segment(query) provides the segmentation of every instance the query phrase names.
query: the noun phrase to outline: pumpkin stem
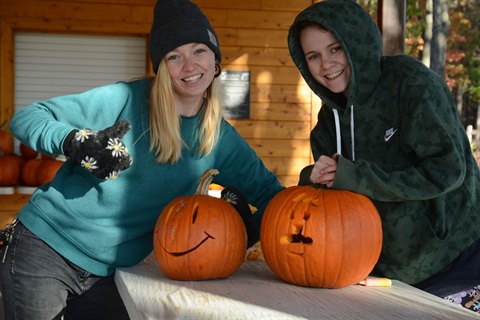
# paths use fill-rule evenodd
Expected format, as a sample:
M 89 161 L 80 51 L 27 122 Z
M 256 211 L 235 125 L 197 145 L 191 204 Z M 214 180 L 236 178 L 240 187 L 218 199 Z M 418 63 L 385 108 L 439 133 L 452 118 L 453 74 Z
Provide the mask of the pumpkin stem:
M 212 181 L 214 176 L 218 174 L 220 172 L 216 169 L 207 169 L 200 178 L 197 186 L 196 193 L 194 194 L 207 195 L 208 195 L 208 193 L 209 187 Z
M 7 122 L 7 120 L 4 120 L 0 125 L 0 129 L 1 131 Z

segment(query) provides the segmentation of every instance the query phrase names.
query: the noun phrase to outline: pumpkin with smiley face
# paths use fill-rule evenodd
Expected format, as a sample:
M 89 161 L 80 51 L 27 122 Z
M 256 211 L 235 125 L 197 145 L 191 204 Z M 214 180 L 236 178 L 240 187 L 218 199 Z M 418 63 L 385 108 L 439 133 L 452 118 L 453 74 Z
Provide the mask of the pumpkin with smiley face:
M 380 216 L 370 199 L 365 196 L 348 191 L 325 189 L 318 189 L 308 186 L 295 186 L 284 189 L 272 199 L 266 209 L 261 224 L 260 242 L 265 260 L 272 271 L 284 281 L 301 286 L 331 288 L 340 288 L 355 284 L 365 279 L 372 270 L 378 260 L 382 245 L 382 229 Z
M 203 280 L 227 278 L 237 271 L 244 259 L 247 247 L 247 235 L 243 221 L 233 206 L 223 199 L 216 198 L 208 195 L 208 186 L 212 180 L 213 175 L 219 173 L 214 168 L 206 171 L 200 179 L 196 194 L 189 196 L 181 196 L 170 202 L 163 210 L 156 224 L 154 232 L 154 252 L 160 268 L 165 275 L 174 280 Z

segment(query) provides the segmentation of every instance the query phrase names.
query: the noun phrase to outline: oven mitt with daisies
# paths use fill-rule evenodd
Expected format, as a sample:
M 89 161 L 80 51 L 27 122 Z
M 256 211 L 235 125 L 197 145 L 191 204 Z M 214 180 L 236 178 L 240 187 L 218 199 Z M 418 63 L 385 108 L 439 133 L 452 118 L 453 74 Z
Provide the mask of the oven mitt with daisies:
M 81 166 L 103 180 L 116 179 L 120 172 L 130 167 L 133 161 L 126 147 L 121 139 L 130 129 L 129 121 L 121 120 L 116 123 L 112 126 L 101 131 L 97 131 L 89 129 L 74 130 L 69 133 L 63 144 L 64 153 L 75 163 Z

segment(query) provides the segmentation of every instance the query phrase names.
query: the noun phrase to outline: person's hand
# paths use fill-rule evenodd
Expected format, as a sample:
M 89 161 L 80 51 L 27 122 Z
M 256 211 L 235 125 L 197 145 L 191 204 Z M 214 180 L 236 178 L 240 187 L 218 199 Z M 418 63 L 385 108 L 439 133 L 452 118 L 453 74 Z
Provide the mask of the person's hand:
M 326 156 L 322 155 L 315 163 L 313 168 L 311 172 L 310 179 L 312 183 L 316 183 L 324 185 L 330 189 L 333 185 L 337 169 L 337 161 L 333 158 Z
M 249 248 L 255 244 L 258 240 L 259 233 L 254 223 L 252 213 L 248 203 L 246 199 L 243 195 L 239 190 L 232 186 L 226 186 L 221 192 L 221 198 L 225 200 L 233 206 L 237 211 L 240 215 L 244 223 L 247 233 L 247 248 Z
M 133 161 L 129 153 L 127 148 L 120 139 L 130 130 L 130 126 L 129 122 L 125 120 L 120 120 L 112 126 L 101 131 L 97 131 L 89 129 L 76 130 L 70 134 L 71 138 L 66 140 L 64 146 L 64 152 L 72 161 L 86 169 L 102 180 L 116 179 L 120 172 L 130 167 Z

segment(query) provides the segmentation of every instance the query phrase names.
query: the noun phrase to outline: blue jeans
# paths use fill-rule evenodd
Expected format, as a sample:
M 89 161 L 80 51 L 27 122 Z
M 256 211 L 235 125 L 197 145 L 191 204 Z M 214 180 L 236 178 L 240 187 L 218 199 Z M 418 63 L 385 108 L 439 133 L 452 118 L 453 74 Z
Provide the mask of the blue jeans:
M 92 274 L 82 269 L 65 259 L 29 230 L 19 221 L 15 228 L 5 261 L 2 265 L 0 258 L 0 288 L 2 294 L 6 320 L 17 319 L 31 320 L 29 319 L 43 320 L 59 319 L 63 316 L 67 319 L 130 319 L 112 276 L 100 277 Z M 0 257 L 3 258 L 3 251 Z

